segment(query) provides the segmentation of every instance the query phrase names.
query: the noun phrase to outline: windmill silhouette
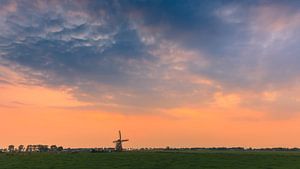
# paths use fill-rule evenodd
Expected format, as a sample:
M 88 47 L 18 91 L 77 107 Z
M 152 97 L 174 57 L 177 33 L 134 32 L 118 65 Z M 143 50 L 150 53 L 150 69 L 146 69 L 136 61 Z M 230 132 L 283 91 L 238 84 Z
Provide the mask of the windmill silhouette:
M 119 132 L 119 139 L 118 139 L 112 142 L 115 143 L 115 150 L 119 152 L 121 152 L 123 150 L 122 143 L 123 142 L 130 141 L 127 139 L 122 140 L 121 133 L 120 129 Z

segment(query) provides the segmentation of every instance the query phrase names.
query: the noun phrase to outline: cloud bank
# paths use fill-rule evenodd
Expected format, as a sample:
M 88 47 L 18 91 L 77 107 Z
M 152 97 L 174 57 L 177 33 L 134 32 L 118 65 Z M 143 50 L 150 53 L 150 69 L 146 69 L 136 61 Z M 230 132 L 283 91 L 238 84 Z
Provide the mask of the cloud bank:
M 9 68 L 17 72 L 27 80 L 21 82 L 30 85 L 40 85 L 55 88 L 63 88 L 69 91 L 78 100 L 88 103 L 92 106 L 85 108 L 96 108 L 119 112 L 152 113 L 162 110 L 185 106 L 195 107 L 220 106 L 218 101 L 223 99 L 230 104 L 226 98 L 233 96 L 237 106 L 257 111 L 269 112 L 275 116 L 288 116 L 299 112 L 299 84 L 300 64 L 299 53 L 300 3 L 293 1 L 186 1 L 181 0 L 167 1 L 117 1 L 39 1 L 5 0 L 0 2 L 0 62 L 3 67 Z M 0 84 L 10 84 L 8 77 L 0 74 Z

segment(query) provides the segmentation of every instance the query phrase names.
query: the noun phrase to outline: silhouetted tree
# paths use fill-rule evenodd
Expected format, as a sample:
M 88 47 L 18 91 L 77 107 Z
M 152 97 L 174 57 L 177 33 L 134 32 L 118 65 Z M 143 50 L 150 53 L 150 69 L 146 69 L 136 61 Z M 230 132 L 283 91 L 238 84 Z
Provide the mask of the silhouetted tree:
M 48 145 L 37 145 L 39 153 L 40 152 L 47 152 L 49 150 Z
M 51 145 L 50 148 L 51 151 L 57 151 L 58 147 L 55 145 Z
M 21 152 L 23 152 L 25 148 L 24 145 L 19 145 L 18 147 L 18 151 Z
M 14 150 L 14 145 L 9 145 L 8 148 L 9 153 L 10 152 L 14 152 L 15 148 Z
M 38 145 L 32 145 L 32 151 L 36 152 L 37 150 L 38 152 Z
M 32 145 L 27 145 L 26 150 L 26 152 L 32 152 L 33 150 L 33 149 Z
M 58 151 L 62 151 L 63 149 L 62 145 L 61 147 L 60 145 L 57 149 Z

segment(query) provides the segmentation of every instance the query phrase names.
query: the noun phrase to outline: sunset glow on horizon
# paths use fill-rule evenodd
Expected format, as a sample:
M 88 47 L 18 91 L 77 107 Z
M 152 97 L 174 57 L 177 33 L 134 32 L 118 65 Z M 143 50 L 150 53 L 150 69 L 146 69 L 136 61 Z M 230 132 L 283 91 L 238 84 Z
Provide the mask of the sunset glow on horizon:
M 119 129 L 129 142 L 124 143 L 124 147 L 285 147 L 300 147 L 300 19 L 300 2 L 296 1 L 263 0 L 259 1 L 153 0 L 114 0 L 110 1 L 58 0 L 41 1 L 37 0 L 0 0 L 0 134 L 0 148 L 10 145 L 47 144 L 55 144 L 67 147 L 113 147 Z

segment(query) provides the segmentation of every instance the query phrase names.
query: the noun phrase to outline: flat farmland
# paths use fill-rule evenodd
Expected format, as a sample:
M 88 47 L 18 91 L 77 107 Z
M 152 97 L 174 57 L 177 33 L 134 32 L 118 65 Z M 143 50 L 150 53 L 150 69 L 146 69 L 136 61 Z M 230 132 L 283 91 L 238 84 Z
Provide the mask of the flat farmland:
M 117 152 L 109 153 L 36 153 L 28 154 L 24 153 L 8 154 L 4 153 L 0 154 L 0 168 L 3 169 L 300 169 L 300 152 L 259 152 L 225 151 L 194 151 L 186 152 L 127 152 L 115 153 Z

